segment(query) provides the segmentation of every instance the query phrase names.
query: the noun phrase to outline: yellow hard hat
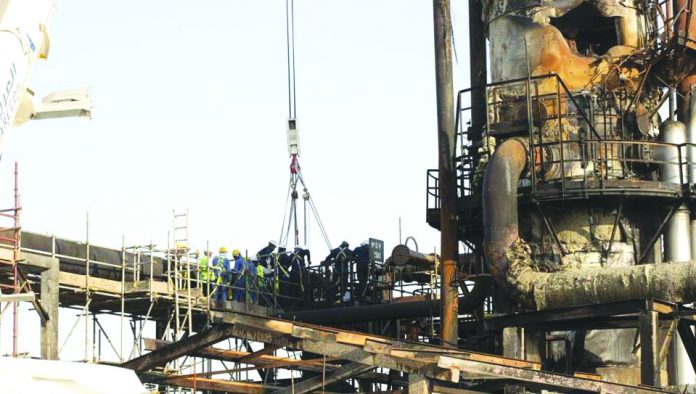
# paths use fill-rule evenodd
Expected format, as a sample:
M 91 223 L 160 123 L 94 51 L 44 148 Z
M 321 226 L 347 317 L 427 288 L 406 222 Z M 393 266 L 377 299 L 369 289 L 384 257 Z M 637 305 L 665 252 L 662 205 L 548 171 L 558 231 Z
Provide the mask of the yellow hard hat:
M 184 242 L 177 242 L 176 245 L 176 249 L 179 250 L 184 250 L 188 248 L 186 243 Z
M 223 246 L 219 248 L 219 253 L 227 253 L 227 248 Z
M 237 256 L 241 254 L 239 250 L 238 249 L 234 249 L 232 252 L 233 257 L 234 256 Z

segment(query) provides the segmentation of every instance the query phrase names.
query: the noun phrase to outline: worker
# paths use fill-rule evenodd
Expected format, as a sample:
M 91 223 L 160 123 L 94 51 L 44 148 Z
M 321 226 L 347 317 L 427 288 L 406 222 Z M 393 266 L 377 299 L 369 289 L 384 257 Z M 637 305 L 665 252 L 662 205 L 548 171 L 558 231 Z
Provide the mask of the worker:
M 367 240 L 361 242 L 360 246 L 353 250 L 353 256 L 352 260 L 355 262 L 357 278 L 356 295 L 359 298 L 365 298 L 369 284 L 370 268 L 370 264 L 369 245 Z
M 350 264 L 352 257 L 352 252 L 349 248 L 349 243 L 344 240 L 339 247 L 332 250 L 331 251 L 322 264 L 328 266 L 332 266 L 331 284 L 329 294 L 332 303 L 337 289 L 339 298 L 339 302 L 350 298 L 350 294 L 348 288 L 348 283 L 350 271 Z
M 213 279 L 216 287 L 213 289 L 215 301 L 227 301 L 228 292 L 227 288 L 230 271 L 230 262 L 227 256 L 227 248 L 223 246 L 219 248 L 219 254 L 213 259 L 211 280 Z
M 257 263 L 257 270 L 264 269 L 266 273 L 272 271 L 270 268 L 272 264 L 273 257 L 277 244 L 275 240 L 270 240 L 267 246 L 258 251 L 256 255 Z M 258 296 L 260 302 L 261 292 L 263 290 L 258 290 Z M 260 286 L 261 282 L 257 281 L 256 285 Z M 266 289 L 265 282 L 262 289 Z
M 310 251 L 300 246 L 296 246 L 290 256 L 290 273 L 291 291 L 291 295 L 293 298 L 293 303 L 302 302 L 304 297 L 306 279 L 304 277 L 305 267 L 311 264 Z
M 269 241 L 267 246 L 263 248 L 257 253 L 256 257 L 259 262 L 263 260 L 264 260 L 268 261 L 271 257 L 277 246 L 277 245 L 276 241 L 272 240 L 270 241 Z
M 256 263 L 256 284 L 255 286 L 257 294 L 257 299 L 260 304 L 261 302 L 262 296 L 268 293 L 267 279 L 266 279 L 270 272 L 268 268 L 268 264 L 266 260 L 258 260 Z
M 236 274 L 236 281 L 234 281 L 233 301 L 240 302 L 247 302 L 249 297 L 254 303 L 256 299 L 256 295 L 253 292 L 251 287 L 253 286 L 253 278 L 256 274 L 256 269 L 253 263 L 243 257 L 238 249 L 234 249 L 232 253 L 234 261 L 234 267 L 232 272 Z
M 207 250 L 204 251 L 203 256 L 199 258 L 200 252 L 201 251 L 197 250 L 195 256 L 198 261 L 198 265 L 197 286 L 201 288 L 204 296 L 208 295 L 210 288 L 209 283 L 210 283 L 212 271 L 209 269 L 210 259 L 212 255 L 211 251 Z
M 285 246 L 279 246 L 276 253 L 272 253 L 271 266 L 273 281 L 274 304 L 278 304 L 278 302 L 283 303 L 282 297 L 286 294 L 287 281 L 289 278 L 289 272 L 288 272 L 290 260 Z M 278 299 L 280 294 L 281 301 Z

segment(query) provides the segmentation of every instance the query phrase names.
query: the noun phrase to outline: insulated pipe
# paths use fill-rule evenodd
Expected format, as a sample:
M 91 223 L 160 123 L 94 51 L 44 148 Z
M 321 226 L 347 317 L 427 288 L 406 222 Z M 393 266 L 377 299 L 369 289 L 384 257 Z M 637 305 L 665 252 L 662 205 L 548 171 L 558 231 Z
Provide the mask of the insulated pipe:
M 517 210 L 517 185 L 526 163 L 526 147 L 523 141 L 516 139 L 509 139 L 497 147 L 488 164 L 483 183 L 483 212 L 486 260 L 496 282 L 521 304 L 539 310 L 636 299 L 654 298 L 685 303 L 696 301 L 696 262 L 665 264 L 648 264 L 608 269 L 595 267 L 568 269 L 552 273 L 540 272 L 535 269 L 530 247 L 519 238 Z
M 688 261 L 696 254 L 693 249 L 696 244 L 694 240 L 696 221 L 690 221 L 690 212 L 686 205 L 682 204 L 674 213 L 666 227 L 664 235 L 664 252 L 666 261 Z M 693 141 L 696 130 L 694 124 L 696 120 L 692 117 L 695 98 L 691 95 L 688 101 L 689 105 L 685 115 L 689 125 L 688 129 L 682 122 L 667 121 L 660 125 L 660 136 L 665 143 L 680 144 Z M 675 383 L 680 384 L 692 383 L 695 376 L 689 357 L 679 337 L 679 333 L 676 333 L 677 339 L 672 342 L 672 348 L 674 364 L 674 373 Z M 684 183 L 680 176 L 679 165 L 668 164 L 677 162 L 679 158 L 676 148 L 662 148 L 666 151 L 660 160 L 668 162 L 661 165 L 661 181 L 679 184 Z M 689 185 L 693 184 L 696 173 L 693 167 L 694 149 L 687 145 L 686 153 L 687 163 L 686 168 L 682 168 L 683 173 Z
M 403 245 L 397 245 L 392 251 L 391 260 L 392 264 L 396 266 L 415 265 L 429 267 L 434 267 L 437 258 L 433 254 L 427 255 L 411 250 L 408 246 L 401 244 Z
M 688 184 L 690 188 L 696 186 L 696 98 L 693 94 L 693 88 L 692 91 L 689 102 L 689 110 L 687 116 L 687 136 L 686 140 L 689 145 L 687 146 L 688 172 Z M 691 254 L 692 258 L 696 257 L 696 217 L 690 221 L 691 237 Z
M 379 320 L 410 319 L 440 315 L 440 300 L 427 300 L 425 301 L 400 302 L 343 308 L 319 309 L 284 313 L 279 316 L 280 318 L 308 323 L 333 324 L 344 324 L 365 322 Z M 474 279 L 474 287 L 468 295 L 458 298 L 458 309 L 460 314 L 470 313 L 484 302 L 491 284 L 490 278 L 482 276 Z
M 511 264 L 506 255 L 510 248 L 518 239 L 518 219 L 517 188 L 520 177 L 526 166 L 526 145 L 519 139 L 508 139 L 495 149 L 495 153 L 490 160 L 484 175 L 483 186 L 483 197 L 484 251 L 490 271 L 499 286 L 509 291 L 513 296 L 518 295 L 524 297 L 524 294 L 518 294 L 517 288 L 508 281 L 508 272 Z
M 673 262 L 689 261 L 692 257 L 690 227 L 690 216 L 688 207 L 683 203 L 675 212 L 666 227 L 664 235 L 664 246 L 665 260 Z M 661 181 L 681 185 L 687 180 L 688 166 L 682 166 L 681 162 L 687 161 L 687 151 L 680 147 L 672 146 L 662 147 L 661 162 Z M 684 144 L 687 140 L 687 132 L 684 123 L 677 121 L 665 121 L 660 126 L 660 135 L 663 142 L 678 145 Z

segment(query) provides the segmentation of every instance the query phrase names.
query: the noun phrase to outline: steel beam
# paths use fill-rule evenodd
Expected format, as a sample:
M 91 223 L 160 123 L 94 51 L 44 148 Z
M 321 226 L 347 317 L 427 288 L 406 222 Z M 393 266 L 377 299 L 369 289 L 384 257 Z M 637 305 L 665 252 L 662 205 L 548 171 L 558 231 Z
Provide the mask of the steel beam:
M 311 392 L 333 383 L 344 380 L 368 371 L 374 369 L 374 366 L 367 365 L 359 363 L 350 363 L 333 371 L 325 376 L 320 375 L 299 382 L 290 387 L 288 387 L 275 391 L 275 393 L 282 394 L 302 394 Z
M 511 378 L 517 381 L 528 382 L 535 385 L 539 385 L 548 388 L 571 388 L 577 390 L 602 393 L 625 394 L 638 394 L 661 393 L 665 391 L 644 387 L 640 387 L 576 377 L 545 372 L 485 363 L 476 362 L 447 356 L 440 356 L 438 362 L 438 367 L 445 368 L 455 371 L 461 371 L 474 372 L 479 374 L 497 377 Z
M 233 326 L 220 325 L 212 327 L 202 332 L 170 344 L 152 352 L 126 362 L 121 365 L 121 367 L 132 369 L 138 373 L 146 371 L 170 361 L 192 353 L 197 350 L 211 345 L 233 336 L 235 331 Z
M 186 377 L 182 378 L 177 378 L 167 379 L 164 384 L 172 386 L 188 388 L 198 390 L 205 390 L 219 392 L 251 394 L 263 393 L 266 391 L 264 386 L 260 384 L 215 379 L 190 377 Z
M 262 356 L 272 354 L 275 350 L 282 349 L 282 346 L 274 345 L 267 345 L 263 348 L 254 352 L 250 352 L 249 354 L 242 356 L 233 361 L 240 363 L 253 363 L 252 361 Z
M 333 363 L 340 359 L 334 358 L 330 358 L 322 359 L 318 358 L 312 359 L 298 359 L 274 356 L 270 355 L 261 355 L 252 359 L 247 359 L 244 363 L 260 366 L 266 368 L 288 368 L 318 372 L 324 369 L 331 371 L 341 366 Z M 223 361 L 236 362 L 250 355 L 252 353 L 234 350 L 228 350 L 210 347 L 206 347 L 195 351 L 190 356 L 198 357 Z M 152 351 L 163 347 L 174 342 L 165 341 L 148 338 L 144 338 L 145 350 Z M 276 345 L 266 345 L 270 347 Z M 280 346 L 275 347 L 280 348 Z

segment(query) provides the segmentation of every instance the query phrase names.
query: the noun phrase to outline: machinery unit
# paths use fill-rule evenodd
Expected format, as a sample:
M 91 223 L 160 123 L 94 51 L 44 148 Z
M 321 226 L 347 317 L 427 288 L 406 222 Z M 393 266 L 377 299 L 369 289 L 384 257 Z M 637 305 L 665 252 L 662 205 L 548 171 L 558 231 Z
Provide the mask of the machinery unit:
M 696 232 L 690 231 L 693 206 L 696 117 L 692 88 L 696 26 L 690 3 L 678 1 L 672 3 L 605 0 L 550 2 L 484 0 L 470 27 L 472 40 L 486 37 L 490 56 L 485 59 L 485 43 L 471 46 L 484 52 L 471 54 L 472 69 L 485 70 L 471 88 L 460 91 L 457 98 L 457 210 L 459 239 L 472 247 L 482 269 L 467 274 L 490 274 L 495 280 L 491 311 L 497 315 L 547 310 L 655 299 L 681 305 L 696 301 L 696 263 L 692 263 Z M 581 329 L 558 329 L 519 319 L 512 325 L 488 324 L 488 333 L 496 338 L 493 345 L 505 354 L 538 361 L 555 371 L 570 373 L 594 373 L 616 382 L 662 386 L 695 383 L 691 361 L 678 339 L 653 364 L 651 373 L 640 347 L 646 348 L 645 337 L 637 329 L 639 323 L 592 328 L 592 324 L 580 324 Z M 428 223 L 439 229 L 440 205 L 436 171 L 429 171 Z M 670 338 L 675 329 L 656 329 L 658 338 Z M 490 83 L 486 83 L 486 59 L 489 63 Z M 689 319 L 681 319 L 682 327 L 691 324 Z

